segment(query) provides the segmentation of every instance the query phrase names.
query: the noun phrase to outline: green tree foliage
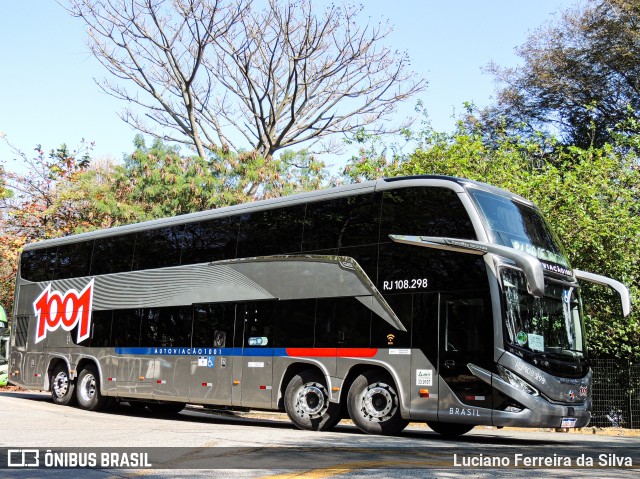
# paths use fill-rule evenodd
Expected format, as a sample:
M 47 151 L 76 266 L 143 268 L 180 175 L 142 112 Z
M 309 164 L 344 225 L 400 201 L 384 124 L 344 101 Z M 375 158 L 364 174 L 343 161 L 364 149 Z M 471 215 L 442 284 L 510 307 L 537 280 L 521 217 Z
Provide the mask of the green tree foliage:
M 493 64 L 488 67 L 502 86 L 498 93 L 498 103 L 484 112 L 496 124 L 503 120 L 514 130 L 530 131 L 551 126 L 560 130 L 564 143 L 582 147 L 601 146 L 612 140 L 611 132 L 620 130 L 627 117 L 640 118 L 640 2 L 636 0 L 589 0 L 583 4 L 562 14 L 558 21 L 542 26 L 517 50 L 524 63 L 521 67 L 505 69 Z
M 89 165 L 92 145 L 83 141 L 78 149 L 72 150 L 64 144 L 47 152 L 39 145 L 34 149 L 35 154 L 31 156 L 7 143 L 22 161 L 26 170 L 23 174 L 8 171 L 1 177 L 3 182 L 3 192 L 0 196 L 0 301 L 7 311 L 11 311 L 13 300 L 13 292 L 19 252 L 26 243 L 65 235 L 75 229 L 75 211 L 64 206 L 57 208 L 52 207 L 56 201 L 62 185 L 74 181 Z
M 461 123 L 453 134 L 444 134 L 427 129 L 413 139 L 419 143 L 415 151 L 407 155 L 388 154 L 374 138 L 364 145 L 361 155 L 350 162 L 345 173 L 354 181 L 390 176 L 425 174 L 444 174 L 485 182 L 524 196 L 538 205 L 566 247 L 572 266 L 579 269 L 591 271 L 618 279 L 630 287 L 634 306 L 631 317 L 622 318 L 619 298 L 602 287 L 585 287 L 585 309 L 591 354 L 602 357 L 631 357 L 640 361 L 640 315 L 638 311 L 640 290 L 640 135 L 619 137 L 615 143 L 596 148 L 563 147 L 552 138 L 539 134 L 524 139 L 508 135 L 496 136 L 495 141 L 487 142 L 482 128 L 470 129 Z
M 108 164 L 97 165 L 88 169 L 74 181 L 66 183 L 53 206 L 54 211 L 71 204 L 76 214 L 77 231 L 106 227 L 183 214 L 319 188 L 327 176 L 326 166 L 307 152 L 284 152 L 278 160 L 266 163 L 263 157 L 252 153 L 236 154 L 230 151 L 218 151 L 216 159 L 206 160 L 198 156 L 182 156 L 178 147 L 166 145 L 162 140 L 155 139 L 151 147 L 147 147 L 141 135 L 134 140 L 135 151 L 126 157 L 121 165 Z M 266 185 L 252 194 L 249 190 L 256 180 Z M 229 163 L 237 174 L 226 176 L 224 163 Z

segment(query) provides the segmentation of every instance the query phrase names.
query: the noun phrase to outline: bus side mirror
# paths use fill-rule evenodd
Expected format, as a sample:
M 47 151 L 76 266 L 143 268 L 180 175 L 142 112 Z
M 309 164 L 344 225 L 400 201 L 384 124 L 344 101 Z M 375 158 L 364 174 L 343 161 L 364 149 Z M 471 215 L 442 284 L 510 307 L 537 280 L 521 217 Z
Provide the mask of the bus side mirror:
M 577 280 L 582 280 L 601 285 L 608 286 L 617 292 L 620 296 L 622 306 L 623 316 L 626 317 L 630 314 L 631 308 L 629 289 L 623 284 L 610 278 L 592 273 L 574 269 L 574 274 Z
M 452 238 L 438 237 L 395 235 L 388 235 L 395 242 L 430 248 L 480 255 L 493 254 L 512 260 L 524 273 L 527 280 L 527 286 L 529 293 L 536 297 L 540 297 L 544 296 L 545 287 L 544 284 L 544 275 L 542 266 L 538 259 L 531 255 L 509 247 L 488 243 L 470 240 L 463 240 Z

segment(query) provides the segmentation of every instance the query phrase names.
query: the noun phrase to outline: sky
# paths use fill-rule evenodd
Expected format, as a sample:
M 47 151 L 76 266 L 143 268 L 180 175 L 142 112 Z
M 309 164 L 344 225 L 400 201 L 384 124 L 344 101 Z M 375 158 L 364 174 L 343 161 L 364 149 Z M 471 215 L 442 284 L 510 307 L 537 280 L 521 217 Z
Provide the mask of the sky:
M 132 151 L 135 130 L 117 116 L 124 104 L 100 90 L 93 79 L 105 78 L 106 72 L 89 53 L 84 26 L 80 20 L 72 17 L 54 0 L 33 0 L 22 2 L 12 1 L 4 3 L 0 17 L 0 137 L 0 159 L 8 170 L 17 168 L 5 139 L 29 155 L 38 143 L 47 151 L 64 143 L 74 150 L 84 140 L 94 143 L 93 156 L 119 159 Z M 575 4 L 576 0 L 395 0 L 363 0 L 362 19 L 370 17 L 372 22 L 385 17 L 395 29 L 386 42 L 393 48 L 408 52 L 413 72 L 428 79 L 428 90 L 401 106 L 392 121 L 400 123 L 413 113 L 419 98 L 426 108 L 432 126 L 439 131 L 452 131 L 455 114 L 462 112 L 464 102 L 472 102 L 481 107 L 491 103 L 495 90 L 494 78 L 481 70 L 491 61 L 510 68 L 521 63 L 515 51 L 538 26 L 557 17 L 559 12 Z

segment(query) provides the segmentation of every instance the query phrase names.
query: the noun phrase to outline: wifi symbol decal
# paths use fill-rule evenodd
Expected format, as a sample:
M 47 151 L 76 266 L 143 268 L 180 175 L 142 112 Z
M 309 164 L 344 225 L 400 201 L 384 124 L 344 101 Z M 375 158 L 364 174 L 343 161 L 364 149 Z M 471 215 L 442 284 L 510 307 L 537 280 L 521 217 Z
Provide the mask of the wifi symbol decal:
M 394 342 L 395 336 L 393 334 L 389 334 L 385 337 L 387 337 L 388 345 L 393 345 L 393 340 Z

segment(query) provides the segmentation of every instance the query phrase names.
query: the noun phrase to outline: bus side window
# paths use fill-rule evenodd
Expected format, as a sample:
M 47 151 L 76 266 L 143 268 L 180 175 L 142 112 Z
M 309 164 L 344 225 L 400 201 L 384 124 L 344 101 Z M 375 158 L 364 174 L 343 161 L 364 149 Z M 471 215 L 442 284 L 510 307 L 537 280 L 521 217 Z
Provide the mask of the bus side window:
M 32 250 L 23 253 L 21 259 L 21 275 L 24 279 L 35 282 L 46 281 L 52 280 L 57 260 L 57 247 L 44 249 Z
M 353 297 L 347 298 L 334 298 L 318 299 L 317 312 L 315 347 L 370 347 L 371 317 L 372 311 Z
M 151 308 L 141 310 L 142 317 L 140 347 L 151 347 L 158 346 L 162 347 L 181 346 L 183 347 L 191 345 L 191 322 L 192 318 L 191 307 L 183 306 L 177 307 Z
M 239 258 L 291 253 L 299 253 L 301 250 L 303 227 L 305 215 L 305 205 L 297 205 L 292 207 L 271 209 L 243 215 L 241 217 L 238 239 L 237 257 Z
M 179 232 L 180 240 L 182 247 L 180 264 L 184 265 L 234 259 L 236 255 L 238 228 L 238 219 L 234 217 L 224 217 L 186 225 L 184 230 Z
M 80 326 L 77 326 L 72 330 L 70 335 L 73 342 L 78 345 L 88 347 L 111 347 L 112 345 L 111 337 L 112 319 L 112 311 L 109 310 L 105 311 L 92 311 L 91 324 L 91 332 L 90 337 L 79 343 L 77 343 L 78 327 Z
M 94 251 L 92 259 L 90 274 L 95 275 L 123 272 L 131 271 L 135 242 L 135 234 L 128 234 L 126 235 L 102 238 L 95 241 Z
M 113 335 L 113 342 L 115 347 L 138 347 L 140 342 L 140 327 L 142 315 L 142 311 L 135 309 L 128 309 L 126 310 L 114 310 L 112 328 L 114 333 Z
M 192 347 L 213 347 L 218 348 L 233 347 L 234 336 L 235 308 L 235 304 L 203 304 L 194 306 L 193 315 Z
M 93 241 L 84 241 L 86 242 L 75 243 L 64 245 L 58 247 L 58 253 L 57 264 L 55 270 L 55 279 L 62 279 L 87 276 L 89 275 L 94 243 Z
M 279 301 L 277 304 L 276 327 L 274 342 L 275 347 L 314 347 L 314 335 L 316 299 L 304 299 L 302 300 Z
M 430 362 L 435 366 L 438 364 L 438 334 L 439 328 L 438 324 L 439 302 L 439 293 L 421 293 L 413 295 L 413 328 L 412 347 L 421 350 Z
M 238 304 L 237 311 L 238 318 L 244 322 L 244 334 L 243 347 L 273 347 L 274 328 L 275 318 L 275 302 L 271 301 L 264 301 L 262 302 L 257 302 Z
M 456 192 L 448 188 L 436 187 L 411 187 L 390 191 L 385 191 L 383 196 L 382 217 L 380 232 L 380 242 L 390 242 L 389 235 L 390 234 L 456 237 L 454 238 L 476 239 L 475 232 L 469 216 Z
M 180 264 L 181 245 L 181 232 L 185 226 L 176 226 L 140 232 L 136 234 L 135 250 L 133 262 L 133 270 L 139 270 L 166 267 L 176 266 Z
M 317 202 L 310 202 L 307 206 L 306 220 L 303 242 L 303 251 L 311 251 L 376 243 L 378 238 L 381 207 L 381 194 L 373 193 Z

